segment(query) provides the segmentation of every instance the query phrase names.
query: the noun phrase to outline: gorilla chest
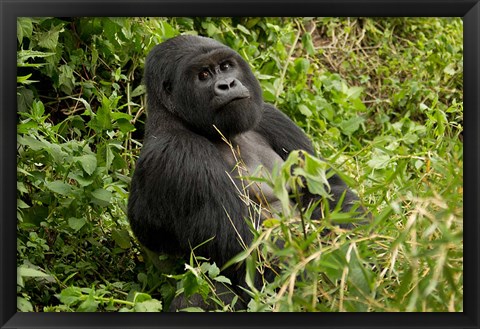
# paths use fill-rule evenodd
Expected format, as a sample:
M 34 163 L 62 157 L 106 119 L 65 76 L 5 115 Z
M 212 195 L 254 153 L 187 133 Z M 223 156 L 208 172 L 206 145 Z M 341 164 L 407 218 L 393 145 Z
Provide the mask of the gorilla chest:
M 240 189 L 248 193 L 250 198 L 254 199 L 262 204 L 266 203 L 274 207 L 277 200 L 271 187 L 264 183 L 243 181 L 238 177 L 253 176 L 261 176 L 267 172 L 271 172 L 275 166 L 280 166 L 284 161 L 270 146 L 260 134 L 250 131 L 245 133 L 238 135 L 232 140 L 230 145 L 222 141 L 215 144 L 227 166 L 229 170 L 229 174 L 234 180 Z

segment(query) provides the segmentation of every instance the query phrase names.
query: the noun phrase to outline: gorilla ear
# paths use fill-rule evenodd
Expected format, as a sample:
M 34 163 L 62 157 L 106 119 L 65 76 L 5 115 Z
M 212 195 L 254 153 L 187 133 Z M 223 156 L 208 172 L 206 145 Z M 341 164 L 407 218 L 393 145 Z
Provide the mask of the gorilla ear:
M 163 89 L 169 94 L 171 93 L 172 89 L 171 82 L 169 81 L 164 81 L 163 84 Z

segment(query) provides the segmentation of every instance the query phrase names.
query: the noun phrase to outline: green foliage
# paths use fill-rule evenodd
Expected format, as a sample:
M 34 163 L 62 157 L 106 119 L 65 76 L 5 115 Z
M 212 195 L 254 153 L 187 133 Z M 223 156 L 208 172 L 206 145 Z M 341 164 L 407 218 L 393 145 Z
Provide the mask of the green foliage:
M 202 298 L 204 302 L 211 305 L 215 305 L 217 309 L 224 311 L 233 311 L 239 297 L 235 296 L 230 304 L 225 304 L 223 300 L 217 295 L 215 284 L 223 284 L 228 290 L 232 283 L 227 277 L 220 275 L 220 270 L 215 263 L 211 264 L 206 259 L 199 257 L 195 257 L 193 253 L 192 253 L 189 264 L 185 264 L 185 272 L 177 275 L 168 275 L 167 277 L 174 279 L 178 282 L 176 293 L 177 295 L 182 294 L 187 298 L 198 295 Z M 200 307 L 188 307 L 181 310 L 184 312 L 204 312 Z
M 128 296 L 127 300 L 117 300 L 109 296 L 113 293 L 107 288 L 123 288 L 121 287 L 104 287 L 100 284 L 100 289 L 86 288 L 70 287 L 62 290 L 60 294 L 56 296 L 64 305 L 52 309 L 66 311 L 73 310 L 79 312 L 94 312 L 99 310 L 99 306 L 103 305 L 106 311 L 117 311 L 117 304 L 121 304 L 128 305 L 118 310 L 121 312 L 157 312 L 162 310 L 162 304 L 159 300 L 152 299 L 150 295 L 136 292 Z
M 248 178 L 252 181 L 268 183 L 282 204 L 282 210 L 255 231 L 255 243 L 225 266 L 246 261 L 250 311 L 463 311 L 463 72 L 462 19 L 453 18 L 18 18 L 17 23 L 17 151 L 17 307 L 19 311 L 163 311 L 176 293 L 197 294 L 222 311 L 232 311 L 234 305 L 225 305 L 215 291 L 215 282 L 231 285 L 215 264 L 193 255 L 184 266 L 165 268 L 164 276 L 152 267 L 129 229 L 126 212 L 129 183 L 143 138 L 145 115 L 145 88 L 141 83 L 144 60 L 152 46 L 180 34 L 206 35 L 234 48 L 249 62 L 262 87 L 266 101 L 274 103 L 308 133 L 322 159 L 294 151 L 283 166 L 269 175 Z M 327 179 L 334 171 L 358 192 L 363 204 L 373 215 L 370 223 L 347 231 L 333 224 L 362 220 L 327 207 L 325 202 L 300 209 L 290 206 L 288 186 L 299 201 L 298 189 L 306 182 L 310 192 L 329 198 Z M 278 277 L 258 290 L 251 284 L 255 271 L 262 273 L 267 268 L 279 268 Z M 311 215 L 314 207 L 322 207 L 325 219 L 320 221 Z M 285 243 L 281 249 L 276 242 L 280 239 Z

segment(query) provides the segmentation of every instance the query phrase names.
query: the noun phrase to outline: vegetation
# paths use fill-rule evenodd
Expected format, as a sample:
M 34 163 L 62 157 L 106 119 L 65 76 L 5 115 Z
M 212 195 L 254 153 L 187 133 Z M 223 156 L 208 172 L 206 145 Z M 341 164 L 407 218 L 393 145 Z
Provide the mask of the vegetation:
M 197 293 L 218 303 L 219 310 L 230 311 L 232 305 L 223 305 L 213 291 L 212 281 L 226 281 L 216 265 L 195 256 L 183 261 L 176 275 L 163 275 L 150 264 L 129 228 L 126 212 L 129 183 L 142 142 L 145 117 L 145 90 L 141 80 L 145 55 L 156 44 L 181 33 L 200 34 L 214 38 L 237 50 L 250 64 L 261 83 L 266 101 L 274 103 L 308 133 L 323 160 L 311 156 L 302 161 L 295 152 L 283 167 L 269 176 L 250 178 L 271 183 L 280 199 L 285 198 L 285 182 L 294 187 L 305 176 L 313 188 L 320 185 L 329 167 L 342 174 L 374 216 L 371 223 L 348 232 L 330 224 L 332 220 L 352 221 L 334 209 L 325 209 L 325 220 L 309 219 L 310 209 L 296 216 L 286 203 L 280 218 L 267 220 L 256 234 L 255 244 L 231 261 L 246 260 L 248 276 L 275 261 L 282 269 L 274 282 L 265 284 L 261 292 L 251 288 L 252 299 L 246 311 L 463 311 L 463 77 L 462 20 L 455 18 L 170 18 L 18 18 L 17 25 L 18 46 L 17 59 L 18 134 L 17 141 L 17 217 L 18 311 L 163 311 L 178 288 L 188 294 Z M 286 242 L 282 250 L 273 242 L 280 237 Z M 297 169 L 293 173 L 288 169 L 296 163 Z

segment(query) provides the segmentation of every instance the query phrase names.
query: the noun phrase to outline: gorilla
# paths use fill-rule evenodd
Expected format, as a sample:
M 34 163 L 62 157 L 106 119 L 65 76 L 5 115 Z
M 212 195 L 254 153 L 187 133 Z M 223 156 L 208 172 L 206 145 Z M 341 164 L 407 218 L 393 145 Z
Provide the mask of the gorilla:
M 154 47 L 146 58 L 144 76 L 147 93 L 147 117 L 144 142 L 133 176 L 128 204 L 128 216 L 132 230 L 142 245 L 152 252 L 183 257 L 188 256 L 193 248 L 200 245 L 194 252 L 221 266 L 243 250 L 242 242 L 247 245 L 252 241 L 253 235 L 246 221 L 249 213 L 249 205 L 241 198 L 242 184 L 240 179 L 239 158 L 251 174 L 260 165 L 267 170 L 272 170 L 275 165 L 283 163 L 292 150 L 301 150 L 314 154 L 313 146 L 303 131 L 284 114 L 273 106 L 263 101 L 261 88 L 247 62 L 234 50 L 212 39 L 198 36 L 183 35 L 168 40 Z M 328 179 L 333 200 L 329 200 L 331 210 L 343 198 L 342 210 L 349 212 L 358 198 L 337 175 Z M 230 268 L 223 273 L 229 277 L 233 285 L 245 285 L 244 271 Z M 277 201 L 270 187 L 261 185 L 264 200 L 273 204 Z M 302 204 L 307 205 L 322 198 L 310 194 L 306 188 L 302 193 Z M 186 304 L 176 303 L 175 309 Z

